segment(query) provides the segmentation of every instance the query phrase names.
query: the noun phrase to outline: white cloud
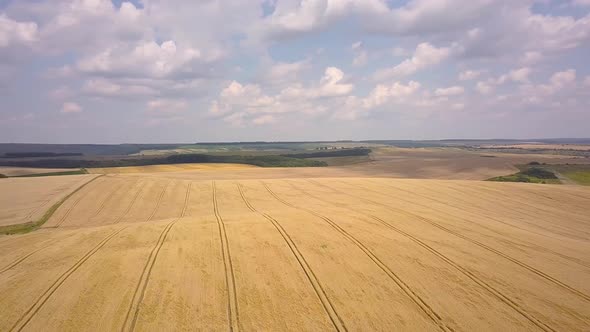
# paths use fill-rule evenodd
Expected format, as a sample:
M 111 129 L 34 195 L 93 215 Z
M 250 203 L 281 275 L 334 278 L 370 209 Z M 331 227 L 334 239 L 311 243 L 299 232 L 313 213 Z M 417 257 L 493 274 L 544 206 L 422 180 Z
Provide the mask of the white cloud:
M 401 47 L 394 47 L 392 51 L 392 55 L 395 56 L 409 56 L 413 53 L 412 52 Z
M 443 88 L 439 88 L 435 90 L 435 96 L 441 97 L 445 97 L 461 95 L 465 92 L 464 88 L 460 86 L 451 86 L 453 87 Z
M 554 73 L 551 77 L 550 80 L 551 85 L 555 87 L 561 88 L 568 85 L 573 83 L 576 79 L 576 71 L 572 69 L 570 69 L 563 71 Z
M 353 61 L 353 66 L 362 67 L 360 66 L 365 66 L 368 62 L 368 52 L 364 50 L 361 50 L 354 56 Z
M 78 113 L 82 112 L 82 107 L 78 104 L 74 102 L 66 102 L 62 105 L 61 112 L 62 113 L 67 114 L 74 113 Z
M 197 65 L 208 62 L 203 57 L 200 51 L 191 47 L 179 48 L 174 41 L 169 40 L 159 44 L 153 41 L 140 43 L 136 45 L 131 49 L 124 47 L 106 50 L 93 56 L 81 59 L 77 64 L 77 69 L 83 73 L 101 75 L 158 78 L 167 78 L 186 75 L 198 75 Z
M 447 59 L 451 54 L 450 48 L 442 47 L 443 48 L 438 48 L 426 42 L 418 45 L 412 57 L 403 61 L 403 62 L 392 68 L 378 70 L 374 76 L 375 79 L 380 81 L 400 77 L 408 76 L 422 69 L 436 65 Z
M 352 49 L 354 53 L 354 57 L 352 62 L 353 66 L 359 67 L 364 66 L 367 64 L 368 60 L 368 53 L 364 48 L 363 50 L 363 46 L 362 42 L 359 41 L 352 44 L 351 49 Z
M 476 85 L 476 90 L 481 94 L 486 95 L 491 93 L 494 89 L 494 87 L 488 83 L 483 81 L 479 81 Z
M 472 80 L 478 78 L 482 73 L 482 71 L 472 70 L 465 70 L 467 71 L 462 71 L 459 75 L 459 80 L 463 81 Z
M 521 83 L 525 83 L 529 82 L 529 76 L 532 71 L 530 68 L 525 67 L 519 69 L 511 70 L 510 72 L 499 77 L 497 81 L 497 84 L 502 84 L 508 81 L 519 82 Z
M 465 108 L 465 104 L 463 103 L 454 103 L 456 104 L 452 104 L 451 107 L 452 110 L 463 110 Z
M 156 111 L 160 113 L 168 114 L 181 112 L 187 109 L 188 103 L 184 100 L 162 99 L 155 99 L 147 102 L 147 107 L 149 110 Z
M 533 64 L 535 64 L 541 61 L 544 57 L 541 52 L 533 51 L 529 51 L 524 54 L 521 59 L 521 62 L 528 65 Z
M 560 99 L 557 101 L 570 97 L 578 91 L 578 88 L 576 82 L 576 71 L 572 69 L 556 72 L 551 76 L 546 84 L 529 84 L 521 86 L 520 98 L 528 104 L 543 104 L 541 103 L 549 104 L 549 100 L 554 97 Z
M 267 16 L 262 23 L 254 29 L 258 39 L 279 39 L 291 36 L 304 34 L 324 28 L 324 27 L 350 15 L 362 15 L 387 11 L 387 5 L 381 0 L 303 0 L 298 2 L 288 1 L 280 1 L 276 2 L 274 10 L 271 15 Z
M 392 102 L 403 102 L 409 97 L 413 95 L 420 89 L 421 85 L 419 82 L 411 81 L 406 85 L 398 82 L 388 85 L 380 84 L 375 87 L 366 98 L 362 99 L 360 105 L 365 108 L 369 109 L 383 105 Z
M 116 98 L 137 97 L 153 96 L 158 94 L 158 91 L 150 87 L 146 86 L 131 84 L 118 84 L 113 81 L 101 78 L 91 79 L 86 81 L 81 91 L 86 94 L 91 96 Z
M 9 46 L 12 44 L 28 44 L 38 40 L 38 25 L 34 22 L 19 22 L 11 19 L 4 14 L 0 14 L 0 48 Z
M 330 100 L 344 97 L 352 92 L 354 85 L 344 82 L 344 74 L 338 67 L 327 67 L 323 76 L 318 83 L 305 86 L 300 83 L 294 83 L 274 94 L 266 94 L 259 84 L 242 84 L 236 81 L 230 82 L 220 93 L 218 98 L 210 103 L 209 114 L 216 117 L 222 117 L 224 121 L 237 125 L 242 125 L 250 121 L 256 124 L 268 123 L 277 121 L 276 114 L 285 113 L 297 113 L 313 115 L 325 112 L 327 107 L 319 103 L 320 99 L 324 103 L 330 103 Z
M 304 70 L 308 69 L 310 66 L 309 60 L 301 60 L 303 61 L 289 62 L 280 62 L 272 64 L 266 73 L 265 78 L 271 82 L 276 84 L 281 83 L 291 82 L 297 80 Z
M 401 6 L 387 11 L 381 11 L 374 16 L 368 29 L 400 35 L 422 35 L 432 33 L 436 33 L 461 30 L 477 21 L 489 8 L 494 6 L 494 2 L 489 0 L 474 0 L 470 1 L 452 0 L 412 0 Z
M 341 96 L 349 94 L 352 90 L 354 86 L 351 84 L 343 83 L 344 73 L 339 68 L 333 67 L 326 68 L 324 76 L 322 77 L 320 85 L 316 92 L 312 92 L 311 95 L 314 95 L 318 97 L 328 97 Z
M 263 115 L 259 117 L 253 119 L 252 121 L 254 124 L 261 125 L 273 123 L 277 120 L 276 119 L 273 115 L 266 114 L 268 115 Z

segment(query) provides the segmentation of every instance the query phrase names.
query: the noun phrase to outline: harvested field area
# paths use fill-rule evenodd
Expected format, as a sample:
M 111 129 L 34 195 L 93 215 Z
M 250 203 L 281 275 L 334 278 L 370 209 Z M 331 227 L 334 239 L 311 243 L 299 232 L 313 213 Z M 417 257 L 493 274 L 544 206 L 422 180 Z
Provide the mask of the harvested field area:
M 203 330 L 266 331 L 336 330 L 341 331 L 392 330 L 493 331 L 501 330 L 586 331 L 590 330 L 590 190 L 585 187 L 463 181 L 385 179 L 381 178 L 296 178 L 207 181 L 168 176 L 110 175 L 100 177 L 71 196 L 38 232 L 0 238 L 0 331 L 114 330 L 119 331 Z
M 233 170 L 245 168 L 256 168 L 256 166 L 241 164 L 235 164 L 227 163 L 223 164 L 211 163 L 205 163 L 201 164 L 197 163 L 191 164 L 182 164 L 160 165 L 135 166 L 127 167 L 92 168 L 88 169 L 89 173 L 100 174 L 116 174 L 139 173 L 153 173 L 168 172 L 191 171 L 197 170 L 202 171 L 212 170 L 216 171 L 221 170 Z
M 96 175 L 71 175 L 69 176 L 22 178 L 16 178 L 2 179 L 0 182 L 0 226 L 20 224 L 38 220 L 51 206 L 72 192 L 85 183 L 96 177 Z
M 72 171 L 72 169 L 68 169 L 60 168 L 59 169 L 53 168 L 38 168 L 16 167 L 8 167 L 0 166 L 0 173 L 10 177 L 15 177 L 19 176 L 39 174 L 56 173 L 63 172 Z

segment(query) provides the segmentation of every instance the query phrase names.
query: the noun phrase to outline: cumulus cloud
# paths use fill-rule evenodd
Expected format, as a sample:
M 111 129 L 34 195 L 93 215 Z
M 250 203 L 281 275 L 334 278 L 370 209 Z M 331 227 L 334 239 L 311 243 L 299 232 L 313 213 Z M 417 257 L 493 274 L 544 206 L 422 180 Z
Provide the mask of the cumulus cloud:
M 418 71 L 438 64 L 447 59 L 451 54 L 450 48 L 442 47 L 443 48 L 438 48 L 426 42 L 424 43 L 420 43 L 416 48 L 412 57 L 403 61 L 403 62 L 391 68 L 378 70 L 374 75 L 374 79 L 381 81 L 393 78 L 408 76 L 413 74 Z
M 351 47 L 353 51 L 354 55 L 353 61 L 352 62 L 353 66 L 360 67 L 364 66 L 367 64 L 369 56 L 368 51 L 363 48 L 363 46 L 362 42 L 358 41 L 358 42 L 353 43 Z
M 92 79 L 86 81 L 82 89 L 82 92 L 91 96 L 104 97 L 117 98 L 140 97 L 152 96 L 157 95 L 157 91 L 154 89 L 146 86 L 130 84 L 121 85 L 106 79 L 100 78 Z
M 263 115 L 259 117 L 254 118 L 251 122 L 257 125 L 263 125 L 273 123 L 277 120 L 276 119 L 273 115 L 266 114 L 268 115 Z
M 497 84 L 502 84 L 508 81 L 518 82 L 523 83 L 527 83 L 529 80 L 529 76 L 532 71 L 530 68 L 525 67 L 518 69 L 512 70 L 508 73 L 501 76 L 497 79 Z
M 451 86 L 453 87 L 443 88 L 439 88 L 435 90 L 434 95 L 440 97 L 445 97 L 461 95 L 465 92 L 464 88 L 460 86 Z
M 83 105 L 100 103 L 128 118 L 142 114 L 154 125 L 193 114 L 208 121 L 244 126 L 280 123 L 284 118 L 353 119 L 386 111 L 425 116 L 422 110 L 463 110 L 483 115 L 486 107 L 500 102 L 506 114 L 525 104 L 540 108 L 550 105 L 587 105 L 590 78 L 576 78 L 576 72 L 586 74 L 579 62 L 567 63 L 572 59 L 582 59 L 590 41 L 590 16 L 584 0 L 572 0 L 566 5 L 548 1 L 541 6 L 535 6 L 536 1 L 450 0 L 272 0 L 195 1 L 191 0 L 145 0 L 140 2 L 101 0 L 42 0 L 38 1 L 7 1 L 0 10 L 0 108 L 6 113 L 22 104 L 41 105 L 36 96 L 48 99 L 72 113 Z M 104 116 L 85 108 L 85 116 Z M 573 68 L 554 73 L 551 68 Z
M 153 41 L 141 43 L 130 49 L 126 47 L 122 47 L 114 49 L 108 49 L 98 54 L 80 60 L 77 64 L 77 69 L 83 73 L 104 75 L 109 76 L 120 76 L 164 78 L 187 75 L 198 75 L 197 62 L 201 61 L 205 62 L 200 51 L 190 47 L 179 48 L 174 41 L 169 40 L 159 44 Z
M 164 113 L 176 113 L 181 112 L 187 109 L 188 103 L 184 100 L 159 99 L 151 100 L 147 103 L 147 108 L 150 110 L 159 112 Z
M 494 87 L 490 84 L 488 83 L 483 81 L 479 81 L 476 85 L 476 90 L 481 94 L 486 95 L 491 93 L 492 91 L 493 93 Z
M 315 91 L 310 91 L 309 95 L 312 96 L 323 97 L 327 97 L 340 96 L 349 94 L 352 90 L 354 86 L 351 84 L 343 83 L 344 73 L 339 68 L 333 67 L 329 67 L 325 69 L 325 73 L 321 80 L 319 88 Z
M 459 75 L 459 80 L 463 81 L 472 80 L 478 78 L 482 73 L 482 71 L 472 70 L 465 70 L 467 71 L 462 71 Z
M 61 113 L 67 114 L 74 113 L 81 113 L 82 111 L 82 107 L 78 104 L 74 102 L 64 102 L 61 109 Z
M 36 22 L 20 22 L 11 19 L 4 14 L 0 14 L 0 48 L 10 46 L 14 44 L 26 44 L 34 42 L 38 39 L 38 28 Z
M 300 83 L 294 83 L 274 94 L 265 94 L 259 84 L 242 84 L 236 81 L 230 82 L 219 94 L 219 98 L 211 102 L 209 112 L 212 116 L 219 117 L 231 123 L 241 125 L 248 121 L 257 124 L 269 123 L 276 120 L 276 116 L 263 116 L 272 114 L 289 113 L 317 114 L 323 112 L 327 109 L 322 105 L 314 105 L 315 101 L 344 97 L 352 92 L 354 85 L 344 82 L 344 73 L 337 67 L 327 67 L 322 78 L 317 83 L 306 86 Z
M 409 97 L 415 94 L 421 86 L 421 84 L 415 81 L 411 81 L 405 85 L 399 82 L 388 85 L 380 84 L 375 87 L 367 97 L 361 100 L 361 106 L 368 109 L 377 107 L 392 101 L 399 102 L 405 101 Z
M 293 62 L 278 62 L 274 63 L 268 67 L 267 71 L 264 78 L 268 81 L 274 84 L 285 83 L 296 81 L 301 75 L 304 71 L 310 67 L 310 61 L 306 59 L 306 60 L 297 61 Z

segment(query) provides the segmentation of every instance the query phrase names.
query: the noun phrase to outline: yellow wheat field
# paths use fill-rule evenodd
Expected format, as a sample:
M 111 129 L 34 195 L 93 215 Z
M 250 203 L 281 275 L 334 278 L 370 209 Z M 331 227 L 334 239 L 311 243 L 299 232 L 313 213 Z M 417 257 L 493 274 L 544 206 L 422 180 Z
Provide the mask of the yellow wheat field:
M 61 176 L 2 179 L 0 183 L 0 226 L 19 224 L 36 221 L 41 218 L 51 206 L 84 184 L 96 177 L 96 175 L 74 175 L 70 176 Z
M 166 330 L 247 331 L 402 331 L 590 331 L 590 189 L 576 187 L 459 181 L 350 178 L 238 180 L 205 181 L 153 176 L 108 175 L 98 178 L 74 194 L 56 212 L 41 230 L 25 235 L 0 237 L 0 331 L 162 331 Z

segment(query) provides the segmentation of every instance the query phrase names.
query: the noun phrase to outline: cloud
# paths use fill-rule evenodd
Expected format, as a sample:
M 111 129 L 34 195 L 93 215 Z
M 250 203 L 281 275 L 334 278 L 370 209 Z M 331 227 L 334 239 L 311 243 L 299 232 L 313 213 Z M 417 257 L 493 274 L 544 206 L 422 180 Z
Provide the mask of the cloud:
M 14 44 L 30 44 L 38 39 L 38 25 L 34 22 L 19 22 L 11 19 L 4 14 L 0 14 L 0 48 L 8 47 Z
M 275 4 L 273 12 L 269 15 L 253 29 L 252 33 L 254 38 L 261 40 L 278 40 L 298 36 L 325 28 L 325 27 L 349 16 L 362 15 L 372 15 L 376 13 L 387 11 L 387 4 L 381 0 L 302 0 L 297 2 L 291 1 L 279 1 Z
M 543 60 L 544 57 L 542 53 L 535 51 L 527 51 L 521 58 L 521 62 L 528 65 L 537 63 Z
M 310 60 L 300 60 L 302 61 L 288 62 L 277 62 L 269 66 L 269 68 L 266 73 L 264 79 L 274 84 L 278 84 L 291 82 L 297 80 L 303 72 L 310 67 Z
M 370 109 L 392 102 L 404 102 L 408 97 L 412 96 L 420 89 L 421 85 L 419 82 L 411 81 L 405 85 L 399 82 L 387 85 L 383 84 L 378 85 L 370 92 L 368 96 L 360 101 L 361 106 L 366 109 Z
M 486 95 L 491 93 L 492 91 L 493 93 L 494 87 L 490 84 L 486 82 L 480 81 L 476 83 L 476 91 L 477 91 L 481 94 Z
M 435 90 L 435 96 L 441 97 L 445 97 L 461 95 L 465 92 L 464 88 L 460 86 L 451 86 L 453 87 L 443 88 L 439 88 Z
M 61 113 L 65 114 L 76 113 L 81 113 L 83 109 L 82 108 L 80 105 L 74 102 L 64 102 L 61 109 Z
M 368 53 L 367 51 L 363 49 L 363 43 L 359 41 L 360 42 L 355 42 L 351 47 L 354 53 L 354 57 L 352 62 L 353 66 L 360 67 L 364 66 L 367 64 L 368 60 Z
M 403 61 L 403 62 L 392 68 L 378 70 L 374 75 L 374 78 L 379 81 L 388 80 L 388 79 L 402 77 L 411 75 L 418 71 L 438 64 L 447 59 L 451 54 L 450 48 L 438 48 L 426 42 L 419 44 L 416 48 L 412 57 Z
M 526 83 L 529 82 L 529 76 L 532 71 L 530 68 L 525 67 L 518 69 L 512 70 L 508 73 L 501 76 L 497 79 L 497 84 L 502 84 L 508 81 L 518 82 L 522 83 Z
M 267 114 L 253 119 L 252 122 L 253 123 L 257 125 L 263 125 L 273 123 L 277 120 L 276 119 L 273 115 L 269 115 Z
M 159 94 L 156 90 L 146 86 L 130 84 L 118 84 L 111 80 L 101 78 L 91 79 L 86 81 L 81 91 L 87 95 L 101 97 L 119 98 L 140 97 L 153 96 Z
M 186 110 L 189 104 L 184 100 L 160 99 L 155 99 L 148 101 L 147 106 L 148 110 L 155 111 L 162 114 L 169 114 L 178 113 Z
M 326 111 L 326 107 L 319 102 L 330 103 L 330 100 L 344 97 L 351 93 L 354 88 L 353 84 L 344 82 L 344 73 L 337 67 L 327 67 L 322 78 L 317 82 L 306 86 L 301 83 L 293 83 L 274 94 L 266 94 L 259 84 L 242 84 L 236 81 L 230 82 L 219 94 L 219 98 L 211 102 L 209 109 L 209 115 L 216 117 L 220 117 L 225 121 L 237 125 L 242 125 L 250 121 L 255 124 L 270 123 L 270 119 L 277 121 L 276 114 L 287 113 L 297 113 L 309 115 L 315 115 Z
M 478 78 L 482 73 L 482 71 L 470 70 L 465 70 L 467 71 L 462 71 L 459 75 L 459 80 L 463 81 L 472 80 Z
M 320 85 L 316 92 L 311 92 L 310 95 L 320 97 L 328 97 L 341 96 L 349 94 L 352 90 L 354 86 L 351 84 L 343 83 L 344 73 L 339 68 L 333 67 L 326 68 L 324 76 L 322 77 Z
M 172 39 L 159 44 L 153 41 L 136 44 L 132 49 L 127 48 L 126 46 L 108 49 L 98 54 L 81 59 L 77 64 L 76 68 L 82 73 L 109 76 L 141 77 L 156 78 L 166 78 L 204 76 L 203 71 L 198 69 L 200 64 L 208 62 L 204 57 L 199 50 L 189 47 L 178 47 Z

